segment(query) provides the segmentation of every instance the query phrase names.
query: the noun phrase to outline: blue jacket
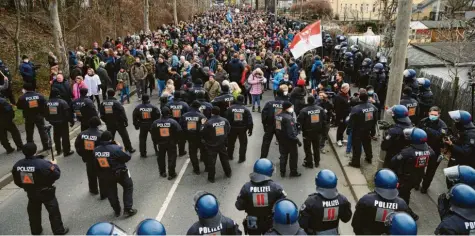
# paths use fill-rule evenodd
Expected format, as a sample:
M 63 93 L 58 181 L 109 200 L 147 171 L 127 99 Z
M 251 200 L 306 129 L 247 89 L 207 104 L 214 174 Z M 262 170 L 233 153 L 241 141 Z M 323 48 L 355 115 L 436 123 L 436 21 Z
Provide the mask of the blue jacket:
M 323 64 L 322 64 L 321 60 L 316 59 L 312 67 L 311 72 L 311 79 L 318 79 L 316 78 L 315 78 L 314 74 L 317 69 L 319 69 L 323 68 Z
M 175 54 L 174 56 L 173 54 L 172 59 L 171 67 L 178 68 L 179 66 L 179 60 L 177 56 Z
M 277 90 L 279 86 L 281 79 L 282 81 L 284 76 L 285 70 L 286 69 L 281 69 L 277 72 L 276 72 L 273 78 L 273 90 Z
M 292 84 L 296 85 L 296 83 L 299 77 L 299 68 L 297 64 L 295 63 L 291 64 L 289 64 L 289 79 L 294 83 Z
M 24 81 L 25 80 L 31 80 L 36 78 L 36 72 L 34 66 L 31 62 L 25 63 L 27 62 L 22 62 L 22 63 L 19 68 L 20 69 L 20 73 L 22 76 Z

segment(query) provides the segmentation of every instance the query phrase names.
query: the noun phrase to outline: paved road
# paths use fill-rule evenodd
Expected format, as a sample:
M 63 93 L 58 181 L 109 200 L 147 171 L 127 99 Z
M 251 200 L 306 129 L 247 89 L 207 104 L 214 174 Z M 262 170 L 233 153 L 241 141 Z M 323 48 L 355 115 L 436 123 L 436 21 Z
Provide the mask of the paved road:
M 132 159 L 128 164 L 134 183 L 134 207 L 139 210 L 138 214 L 130 218 L 121 217 L 115 218 L 112 210 L 107 200 L 100 201 L 97 196 L 91 196 L 88 191 L 85 167 L 78 155 L 58 158 L 58 164 L 62 171 L 62 177 L 57 183 L 57 196 L 65 225 L 69 226 L 72 234 L 84 234 L 90 225 L 99 221 L 112 221 L 131 234 L 138 223 L 145 218 L 158 218 L 165 224 L 168 234 L 185 234 L 190 226 L 197 218 L 194 212 L 192 198 L 194 193 L 199 190 L 206 190 L 216 195 L 220 201 L 223 214 L 232 218 L 241 225 L 244 213 L 236 210 L 234 204 L 238 193 L 243 184 L 248 180 L 254 161 L 259 158 L 263 132 L 260 120 L 260 113 L 252 113 L 255 123 L 253 136 L 249 140 L 246 163 L 238 164 L 236 160 L 230 162 L 234 175 L 230 178 L 226 178 L 218 160 L 217 167 L 216 184 L 208 183 L 204 172 L 199 176 L 194 175 L 187 155 L 178 158 L 176 171 L 184 175 L 174 180 L 169 181 L 159 176 L 156 158 L 153 154 L 150 138 L 148 142 L 148 158 L 139 158 L 139 152 L 134 154 Z M 0 233 L 5 234 L 30 234 L 26 209 L 27 205 L 27 198 L 24 192 L 10 185 L 0 191 L 0 198 L 4 198 L 0 205 Z M 301 147 L 299 153 L 299 169 L 303 175 L 299 178 L 282 178 L 277 174 L 274 179 L 282 184 L 289 197 L 300 206 L 309 194 L 315 191 L 314 180 L 317 169 L 304 169 L 301 165 L 304 155 Z M 322 156 L 321 168 L 328 168 L 334 170 L 339 177 L 339 189 L 341 193 L 347 196 L 354 205 L 354 201 L 339 165 L 332 152 Z M 134 147 L 138 149 L 138 133 L 131 124 L 128 129 Z M 43 222 L 44 234 L 52 234 L 45 210 L 43 210 Z M 278 150 L 276 145 L 272 144 L 269 158 L 276 163 L 278 159 Z M 133 109 L 138 103 L 137 98 L 133 97 L 131 105 L 125 105 L 129 120 Z M 351 234 L 352 230 L 346 225 L 341 225 L 342 234 Z M 272 98 L 270 92 L 265 92 L 264 101 Z M 158 98 L 154 96 L 151 103 L 158 104 Z M 121 142 L 118 135 L 116 139 Z

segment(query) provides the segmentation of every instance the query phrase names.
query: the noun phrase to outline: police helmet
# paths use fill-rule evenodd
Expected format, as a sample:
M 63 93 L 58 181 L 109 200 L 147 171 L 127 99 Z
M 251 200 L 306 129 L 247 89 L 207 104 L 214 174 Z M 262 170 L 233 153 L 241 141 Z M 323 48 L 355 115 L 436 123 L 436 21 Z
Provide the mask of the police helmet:
M 475 169 L 469 166 L 463 165 L 455 165 L 457 166 L 447 167 L 449 168 L 444 168 L 444 174 L 447 178 L 450 181 L 454 183 L 461 183 L 466 184 L 472 187 L 475 187 Z
M 325 43 L 332 43 L 332 38 L 328 37 L 326 38 L 325 39 Z
M 382 55 L 382 53 L 381 52 L 377 52 L 376 57 L 378 60 Z
M 162 223 L 154 219 L 146 219 L 141 222 L 138 225 L 136 229 L 134 234 L 137 235 L 166 235 L 166 231 L 165 228 Z
M 342 42 L 340 43 L 341 47 L 347 47 L 348 45 L 348 43 L 346 42 Z
M 450 111 L 449 114 L 450 118 L 456 122 L 465 125 L 471 124 L 472 120 L 472 117 L 469 112 L 462 110 L 457 110 L 455 111 Z
M 341 50 L 341 46 L 340 45 L 336 45 L 334 48 L 335 51 L 337 51 Z
M 372 60 L 369 58 L 365 58 L 362 63 L 362 66 L 370 66 L 372 64 Z
M 345 52 L 344 57 L 344 59 L 349 60 L 353 59 L 353 53 L 351 52 Z
M 340 42 L 346 41 L 348 39 L 344 36 L 342 35 L 338 38 Z
M 359 51 L 359 49 L 358 45 L 352 45 L 351 48 L 352 53 L 355 53 Z
M 331 38 L 331 35 L 329 33 L 325 33 L 324 36 L 326 38 Z
M 447 196 L 448 199 L 451 206 L 450 210 L 458 214 L 467 219 L 475 220 L 475 190 L 471 187 L 465 184 L 459 183 L 451 188 Z
M 395 105 L 385 111 L 392 116 L 392 118 L 400 122 L 410 123 L 411 122 L 409 118 L 408 117 L 408 108 L 402 105 Z
M 342 35 L 336 35 L 336 39 L 339 40 L 340 40 L 340 36 Z
M 417 83 L 418 81 L 419 86 L 421 86 L 426 89 L 429 89 L 431 84 L 429 79 L 425 78 L 417 78 Z
M 219 211 L 219 204 L 216 197 L 212 194 L 204 191 L 200 191 L 195 194 L 194 198 L 194 202 L 195 210 L 200 220 L 206 221 L 208 224 L 213 225 L 218 225 L 221 220 L 221 215 Z
M 298 208 L 294 202 L 288 199 L 281 199 L 274 204 L 273 211 L 273 228 L 282 235 L 295 235 L 301 227 L 298 222 L 299 216 Z
M 403 133 L 406 139 L 411 141 L 412 144 L 422 144 L 427 142 L 427 135 L 425 131 L 421 129 L 417 128 L 408 128 L 403 130 Z
M 256 161 L 253 168 L 253 173 L 250 174 L 250 177 L 251 181 L 258 183 L 263 181 L 270 180 L 272 175 L 274 171 L 274 165 L 269 159 L 265 158 L 261 158 Z
M 373 71 L 377 73 L 383 72 L 384 68 L 384 65 L 381 63 L 376 63 L 373 68 Z
M 87 235 L 127 235 L 126 232 L 116 225 L 112 223 L 108 222 L 100 222 L 91 226 L 88 230 L 86 234 Z
M 386 168 L 377 171 L 374 178 L 375 188 L 375 192 L 382 197 L 388 200 L 392 200 L 396 198 L 398 195 L 397 185 L 398 183 L 398 178 L 395 173 L 391 170 Z
M 317 174 L 315 178 L 316 188 L 317 192 L 327 199 L 333 199 L 337 197 L 338 196 L 337 185 L 338 178 L 337 177 L 333 171 L 327 169 L 323 169 Z
M 344 55 L 347 51 L 347 47 L 343 47 L 343 45 L 340 50 L 341 55 L 343 55 L 344 57 Z
M 390 235 L 417 235 L 417 225 L 413 218 L 408 214 L 404 212 L 392 212 L 387 216 L 384 224 L 390 228 L 388 230 Z

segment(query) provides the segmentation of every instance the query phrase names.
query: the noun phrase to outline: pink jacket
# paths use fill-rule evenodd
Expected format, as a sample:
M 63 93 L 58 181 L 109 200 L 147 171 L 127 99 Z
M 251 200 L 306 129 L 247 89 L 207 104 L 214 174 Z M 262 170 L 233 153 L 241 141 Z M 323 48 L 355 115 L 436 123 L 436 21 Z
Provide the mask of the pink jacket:
M 266 78 L 262 76 L 256 76 L 256 70 L 260 70 L 261 69 L 257 69 L 253 71 L 253 73 L 249 76 L 248 81 L 248 82 L 251 86 L 250 93 L 252 95 L 259 95 L 263 93 L 264 87 L 264 83 L 266 82 Z M 262 74 L 262 71 L 259 72 Z
M 80 84 L 74 83 L 73 88 L 73 92 L 72 90 L 73 96 L 73 100 L 80 98 L 80 89 L 83 88 L 87 88 L 87 87 L 84 81 L 83 80 Z

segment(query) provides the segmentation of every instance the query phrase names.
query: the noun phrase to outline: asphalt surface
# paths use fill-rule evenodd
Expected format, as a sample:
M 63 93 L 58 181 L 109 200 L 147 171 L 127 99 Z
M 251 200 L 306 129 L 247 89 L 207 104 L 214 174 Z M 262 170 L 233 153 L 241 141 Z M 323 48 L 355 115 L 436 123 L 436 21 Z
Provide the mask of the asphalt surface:
M 77 154 L 64 158 L 58 158 L 58 164 L 62 172 L 62 176 L 56 183 L 57 195 L 64 224 L 70 228 L 70 234 L 84 234 L 92 224 L 102 221 L 111 221 L 118 225 L 129 233 L 133 233 L 136 226 L 140 221 L 146 218 L 157 218 L 164 224 L 169 234 L 185 234 L 190 226 L 197 220 L 192 201 L 193 195 L 201 189 L 213 193 L 219 200 L 222 213 L 238 222 L 242 231 L 242 223 L 245 213 L 237 211 L 234 205 L 237 196 L 243 184 L 248 181 L 254 162 L 260 157 L 263 129 L 260 120 L 260 113 L 254 112 L 253 117 L 255 125 L 253 134 L 249 139 L 246 162 L 238 164 L 236 159 L 239 145 L 235 149 L 235 160 L 230 162 L 233 173 L 232 178 L 226 178 L 219 161 L 217 161 L 216 183 L 212 184 L 207 181 L 207 174 L 203 172 L 200 176 L 194 175 L 188 156 L 178 157 L 176 170 L 179 174 L 178 178 L 171 181 L 159 176 L 157 163 L 150 137 L 147 142 L 148 158 L 140 158 L 138 132 L 133 128 L 131 120 L 128 129 L 133 147 L 137 149 L 128 165 L 134 184 L 134 208 L 138 209 L 138 214 L 129 218 L 122 216 L 118 218 L 113 216 L 113 211 L 107 200 L 100 201 L 98 196 L 91 196 L 88 191 L 85 165 Z M 331 152 L 323 155 L 319 169 L 305 169 L 301 165 L 304 157 L 303 148 L 299 148 L 299 170 L 303 175 L 298 178 L 281 178 L 278 174 L 279 167 L 278 160 L 279 155 L 277 146 L 273 141 L 268 158 L 277 164 L 274 180 L 282 184 L 289 197 L 299 206 L 303 203 L 307 196 L 315 191 L 314 178 L 318 170 L 325 168 L 333 170 L 339 177 L 339 191 L 351 200 L 354 209 L 354 201 L 340 167 L 330 147 L 325 148 Z M 0 233 L 5 234 L 30 234 L 27 211 L 27 198 L 25 192 L 19 189 L 0 203 Z M 43 209 L 43 222 L 44 234 L 52 234 L 46 210 Z M 136 96 L 132 96 L 131 103 L 124 106 L 130 119 L 133 109 L 139 102 Z M 340 224 L 341 234 L 351 234 L 352 230 L 345 224 Z M 271 91 L 264 93 L 264 102 L 272 98 Z M 155 94 L 152 98 L 152 104 L 158 104 L 158 98 Z M 119 199 L 122 199 L 122 190 L 119 186 Z M 121 137 L 117 133 L 116 140 L 122 143 Z M 205 166 L 201 165 L 202 171 Z

